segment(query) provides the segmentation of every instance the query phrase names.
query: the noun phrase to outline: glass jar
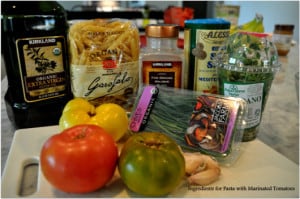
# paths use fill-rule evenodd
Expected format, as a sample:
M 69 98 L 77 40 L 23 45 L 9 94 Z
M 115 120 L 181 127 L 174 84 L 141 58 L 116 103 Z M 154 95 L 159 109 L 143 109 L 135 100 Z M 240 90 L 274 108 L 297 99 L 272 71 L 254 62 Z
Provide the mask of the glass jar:
M 178 48 L 177 44 L 179 33 L 179 26 L 170 24 L 156 24 L 154 25 L 148 25 L 145 30 L 147 39 L 147 46 L 143 50 L 141 57 L 141 61 L 142 65 L 141 70 L 141 79 L 143 84 L 160 85 L 164 85 L 169 87 L 180 88 L 182 87 L 183 69 L 183 54 L 182 50 Z
M 293 36 L 294 25 L 276 24 L 273 36 L 273 41 L 276 46 L 278 53 L 278 55 L 282 56 L 286 56 L 288 53 L 290 49 Z

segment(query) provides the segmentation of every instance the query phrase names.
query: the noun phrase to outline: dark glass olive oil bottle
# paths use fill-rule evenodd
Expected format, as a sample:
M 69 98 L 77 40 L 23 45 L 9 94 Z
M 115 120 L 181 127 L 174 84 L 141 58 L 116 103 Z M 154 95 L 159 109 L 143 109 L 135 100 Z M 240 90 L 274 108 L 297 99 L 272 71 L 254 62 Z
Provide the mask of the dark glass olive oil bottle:
M 72 97 L 70 87 L 68 58 L 67 39 L 68 24 L 65 11 L 61 5 L 54 1 L 2 1 L 1 4 L 1 35 L 1 49 L 5 64 L 8 81 L 8 89 L 5 95 L 5 99 L 8 116 L 14 124 L 16 128 L 23 128 L 52 125 L 57 125 L 64 106 Z

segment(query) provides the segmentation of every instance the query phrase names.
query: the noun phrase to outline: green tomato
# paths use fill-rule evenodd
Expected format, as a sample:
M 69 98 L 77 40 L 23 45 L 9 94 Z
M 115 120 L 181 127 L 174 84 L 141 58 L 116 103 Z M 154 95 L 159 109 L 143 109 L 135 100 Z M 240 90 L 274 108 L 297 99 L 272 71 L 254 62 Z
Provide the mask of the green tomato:
M 127 140 L 123 147 L 119 158 L 118 167 L 121 178 L 128 188 L 134 192 L 147 196 L 161 196 L 166 195 L 175 189 L 183 179 L 185 175 L 185 161 L 182 153 L 176 142 L 169 137 L 161 133 L 153 132 L 143 132 L 141 133 L 135 134 Z

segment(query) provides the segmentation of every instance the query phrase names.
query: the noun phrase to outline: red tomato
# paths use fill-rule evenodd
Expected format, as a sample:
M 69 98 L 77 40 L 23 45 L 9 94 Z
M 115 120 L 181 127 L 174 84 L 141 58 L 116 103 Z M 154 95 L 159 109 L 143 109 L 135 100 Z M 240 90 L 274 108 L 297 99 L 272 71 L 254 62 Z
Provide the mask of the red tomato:
M 66 129 L 60 133 L 52 136 L 45 142 L 42 148 L 40 156 L 40 163 L 42 172 L 47 180 L 56 188 L 62 191 L 72 193 L 84 193 L 93 191 L 103 187 L 106 183 L 110 181 L 114 174 L 116 168 L 118 156 L 118 151 L 117 146 L 111 135 L 104 131 L 100 126 L 86 124 L 84 125 L 79 125 Z

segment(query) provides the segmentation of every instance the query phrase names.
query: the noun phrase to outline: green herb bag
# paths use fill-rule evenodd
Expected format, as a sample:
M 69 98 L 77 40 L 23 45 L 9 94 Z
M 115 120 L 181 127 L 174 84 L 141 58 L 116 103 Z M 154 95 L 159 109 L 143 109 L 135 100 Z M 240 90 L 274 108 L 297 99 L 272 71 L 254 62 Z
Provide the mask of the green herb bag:
M 247 103 L 241 98 L 226 97 L 213 94 L 206 94 L 195 91 L 159 86 L 154 86 L 150 85 L 144 87 L 140 92 L 135 104 L 134 109 L 130 117 L 130 128 L 133 133 L 146 132 L 161 132 L 173 138 L 184 151 L 196 151 L 213 156 L 222 164 L 227 165 L 232 165 L 240 154 L 241 150 L 240 144 L 242 139 L 244 127 L 244 120 L 247 108 L 246 107 Z

